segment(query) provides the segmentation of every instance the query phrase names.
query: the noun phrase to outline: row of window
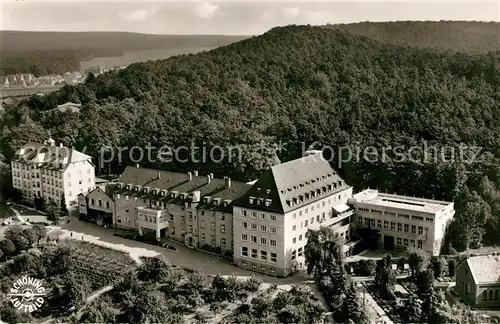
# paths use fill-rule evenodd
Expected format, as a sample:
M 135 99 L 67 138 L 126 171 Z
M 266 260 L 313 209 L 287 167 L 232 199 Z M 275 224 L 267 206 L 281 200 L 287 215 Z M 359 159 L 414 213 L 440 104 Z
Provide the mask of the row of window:
M 411 233 L 414 234 L 418 233 L 420 235 L 428 231 L 427 227 L 413 225 L 405 224 L 393 221 L 381 220 L 375 220 L 374 218 L 362 217 L 358 217 L 358 222 L 367 226 L 382 228 L 382 227 L 386 230 L 396 231 L 396 225 L 398 232 L 402 232 L 404 226 L 404 232 L 409 233 L 411 227 Z
M 390 216 L 396 216 L 396 215 L 400 218 L 410 219 L 418 221 L 424 221 L 424 217 L 420 216 L 405 214 L 399 213 L 397 214 L 393 212 L 385 211 L 375 209 L 371 209 L 359 207 L 356 210 L 369 213 L 382 215 L 382 214 Z M 429 217 L 425 217 L 425 221 L 430 222 L 434 222 L 434 219 Z
M 222 224 L 224 225 L 220 225 L 220 231 L 221 233 L 225 233 L 226 231 L 226 225 Z M 205 227 L 205 222 L 203 219 L 200 223 L 200 228 L 204 229 Z M 211 230 L 215 230 L 216 225 L 215 222 L 211 222 Z M 171 216 L 173 216 L 172 214 Z
M 492 288 L 487 290 L 483 291 L 482 295 L 482 299 L 485 300 L 498 300 L 499 298 L 499 289 L 495 289 L 494 293 Z
M 406 238 L 397 237 L 396 240 L 396 246 L 409 247 L 421 249 L 423 248 L 423 241 L 419 240 L 415 241 L 416 240 L 409 240 Z M 382 236 L 380 236 L 379 238 L 380 242 L 382 240 Z
M 251 264 L 250 269 L 251 267 L 252 271 L 258 271 L 262 273 L 268 273 L 271 275 L 275 275 L 276 273 L 276 269 L 272 267 L 268 268 L 264 266 L 259 266 L 259 268 L 256 264 L 252 263 Z M 249 266 L 249 265 L 246 261 L 242 261 L 239 265 L 243 268 L 248 268 Z
M 98 202 L 97 206 L 99 207 L 103 207 L 102 200 L 99 199 Z M 93 197 L 91 200 L 91 205 L 96 206 L 95 201 L 95 200 Z M 106 201 L 106 208 L 110 209 L 110 205 L 109 201 Z
M 222 247 L 226 247 L 227 243 L 227 242 L 226 238 L 220 238 L 220 246 Z M 206 239 L 206 234 L 202 233 L 200 238 L 201 242 L 207 242 Z M 216 243 L 216 238 L 212 234 L 210 243 L 213 245 L 217 244 Z
M 267 220 L 268 219 L 272 221 L 276 221 L 276 215 L 270 214 L 268 218 L 265 213 L 260 213 L 259 215 L 259 219 L 263 220 Z M 258 215 L 257 212 L 253 211 L 248 214 L 253 218 L 257 218 Z M 241 210 L 242 217 L 243 216 L 248 216 L 247 210 Z
M 268 239 L 264 237 L 260 237 L 260 240 L 258 240 L 257 236 L 250 235 L 250 242 L 255 243 L 261 242 L 259 243 L 262 245 L 267 245 L 268 243 Z M 273 247 L 276 247 L 277 245 L 277 241 L 274 239 L 270 239 L 269 241 L 269 245 Z M 241 237 L 242 241 L 248 241 L 249 237 L 248 234 L 242 234 Z
M 244 257 L 249 257 L 253 259 L 258 259 L 261 261 L 269 262 L 273 263 L 277 263 L 277 254 L 273 252 L 269 253 L 267 251 L 261 250 L 260 249 L 260 254 L 257 249 L 251 249 L 251 250 L 247 247 L 243 246 L 241 248 L 241 256 Z
M 157 217 L 151 216 L 145 216 L 147 215 L 141 216 L 140 214 L 139 219 L 140 221 L 152 223 L 157 223 L 158 219 Z M 163 223 L 167 221 L 167 217 L 165 216 L 161 216 L 159 220 L 160 223 Z
M 276 227 L 269 227 L 266 225 L 260 225 L 259 228 L 261 232 L 268 232 L 268 228 L 269 228 L 269 232 L 276 234 L 277 230 Z M 258 227 L 258 225 L 254 223 L 250 223 L 250 227 L 249 227 L 247 222 L 245 221 L 243 221 L 241 226 L 243 227 L 241 228 L 247 229 L 249 228 L 254 231 L 257 231 Z

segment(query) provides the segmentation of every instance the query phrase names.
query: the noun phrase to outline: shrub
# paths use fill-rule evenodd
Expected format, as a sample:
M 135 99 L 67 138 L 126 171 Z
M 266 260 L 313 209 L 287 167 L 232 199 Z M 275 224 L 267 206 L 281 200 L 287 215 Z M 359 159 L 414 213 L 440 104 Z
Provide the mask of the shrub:
M 259 278 L 252 276 L 252 277 L 246 280 L 244 284 L 244 289 L 248 291 L 253 292 L 258 291 L 262 283 L 263 282 L 261 278 Z

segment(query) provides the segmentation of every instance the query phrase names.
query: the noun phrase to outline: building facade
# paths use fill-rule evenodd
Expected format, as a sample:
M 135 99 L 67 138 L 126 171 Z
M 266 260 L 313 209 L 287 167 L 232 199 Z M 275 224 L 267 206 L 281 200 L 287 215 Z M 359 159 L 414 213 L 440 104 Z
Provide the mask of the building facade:
M 115 208 L 115 204 L 112 195 L 112 185 L 106 185 L 108 186 L 97 187 L 86 195 L 80 193 L 78 197 L 79 207 L 79 218 L 86 221 L 95 223 L 101 226 L 109 227 L 113 226 L 113 216 Z
M 212 174 L 205 176 L 199 176 L 197 171 L 185 173 L 179 173 L 134 167 L 127 167 L 116 183 L 113 192 L 113 199 L 115 203 L 115 213 L 113 217 L 114 227 L 121 228 L 142 230 L 147 229 L 153 230 L 157 238 L 165 236 L 192 247 L 207 249 L 223 253 L 229 253 L 233 252 L 232 233 L 232 201 L 245 193 L 251 186 L 244 183 L 235 182 L 228 178 L 220 179 L 214 178 Z
M 454 288 L 455 292 L 463 299 L 467 301 L 472 305 L 478 307 L 484 307 L 500 309 L 500 255 L 482 255 L 480 256 L 474 256 L 466 257 L 462 262 L 458 263 L 455 269 L 456 284 Z
M 21 191 L 25 200 L 36 205 L 42 202 L 46 207 L 51 201 L 67 208 L 68 212 L 78 211 L 78 195 L 87 193 L 95 188 L 95 180 L 94 165 L 92 164 L 91 157 L 75 150 L 62 145 L 56 146 L 54 140 L 50 138 L 42 144 L 38 143 L 29 143 L 17 150 L 11 162 L 12 172 L 12 179 L 14 188 Z
M 320 154 L 313 154 L 308 156 L 272 167 L 259 179 L 245 195 L 235 201 L 233 209 L 234 251 L 234 263 L 241 267 L 264 273 L 283 277 L 305 267 L 304 248 L 307 242 L 308 229 L 316 230 L 321 226 L 332 227 L 348 243 L 351 237 L 350 221 L 354 211 L 345 203 L 352 195 L 352 188 L 343 181 Z M 350 251 L 347 247 L 344 252 L 348 255 Z
M 369 227 L 378 231 L 380 235 L 379 239 L 385 249 L 392 250 L 396 247 L 406 248 L 410 247 L 422 249 L 433 255 L 439 255 L 441 248 L 447 224 L 451 221 L 454 215 L 454 203 L 448 202 L 382 193 L 372 189 L 368 189 L 354 195 L 348 202 L 355 207 L 358 226 Z

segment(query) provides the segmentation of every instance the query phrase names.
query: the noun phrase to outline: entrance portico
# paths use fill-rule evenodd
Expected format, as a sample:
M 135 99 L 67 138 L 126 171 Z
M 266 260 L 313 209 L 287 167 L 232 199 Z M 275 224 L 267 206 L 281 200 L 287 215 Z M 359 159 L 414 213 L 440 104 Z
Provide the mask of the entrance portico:
M 163 232 L 165 233 L 168 226 L 168 219 L 167 215 L 164 210 L 154 209 L 142 207 L 137 207 L 138 215 L 138 226 L 139 234 L 143 236 L 143 229 L 146 229 L 155 231 L 157 240 L 161 240 L 161 233 Z

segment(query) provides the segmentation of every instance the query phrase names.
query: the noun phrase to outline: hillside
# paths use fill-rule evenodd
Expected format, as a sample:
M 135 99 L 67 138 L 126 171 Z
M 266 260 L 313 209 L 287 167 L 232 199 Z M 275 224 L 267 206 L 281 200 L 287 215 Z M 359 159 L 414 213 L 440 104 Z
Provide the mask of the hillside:
M 106 57 L 121 56 L 127 51 L 162 50 L 168 50 L 186 54 L 194 49 L 216 48 L 246 38 L 246 36 L 200 35 L 156 35 L 120 32 L 35 32 L 13 31 L 0 31 L 0 38 L 2 42 L 2 50 L 3 62 L 0 68 L 0 74 L 9 74 L 21 72 L 30 72 L 36 75 L 55 73 L 63 73 L 67 71 L 80 69 L 79 63 L 84 60 L 89 60 L 96 57 Z
M 263 35 L 203 53 L 132 65 L 124 70 L 89 79 L 86 84 L 63 89 L 43 98 L 36 96 L 25 103 L 30 107 L 6 107 L 0 144 L 0 153 L 10 158 L 15 147 L 28 140 L 44 140 L 49 129 L 56 140 L 83 149 L 97 160 L 97 151 L 106 144 L 115 147 L 179 145 L 218 146 L 225 147 L 238 145 L 241 157 L 230 160 L 227 156 L 221 163 L 166 163 L 141 161 L 141 165 L 174 170 L 196 170 L 230 176 L 238 180 L 254 179 L 271 164 L 299 157 L 303 149 L 317 141 L 338 151 L 345 146 L 362 153 L 368 147 L 376 147 L 379 158 L 359 156 L 340 162 L 337 154 L 332 162 L 348 183 L 359 189 L 368 187 L 411 195 L 431 197 L 456 201 L 457 219 L 451 229 L 449 238 L 457 250 L 500 242 L 497 234 L 500 229 L 500 74 L 498 58 L 487 55 L 454 54 L 385 44 L 363 37 L 317 27 L 290 26 L 273 29 Z M 43 117 L 39 113 L 65 101 L 82 102 L 84 106 L 80 115 L 58 115 Z M 132 163 L 126 153 L 120 162 L 115 161 L 109 166 L 117 170 Z M 408 153 L 401 160 L 395 150 L 399 145 Z M 470 149 L 460 153 L 450 151 L 466 144 Z M 278 143 L 287 144 L 280 150 L 275 150 Z M 187 151 L 177 158 L 189 158 Z M 478 157 L 474 147 L 482 147 Z
M 500 23 L 496 22 L 449 21 L 432 22 L 432 21 L 400 21 L 396 22 L 365 22 L 349 24 L 343 24 L 329 25 L 324 27 L 331 29 L 338 29 L 350 32 L 355 35 L 364 36 L 383 42 L 401 46 L 416 46 L 422 48 L 426 48 L 456 52 L 479 53 L 487 53 L 491 51 L 500 51 Z

